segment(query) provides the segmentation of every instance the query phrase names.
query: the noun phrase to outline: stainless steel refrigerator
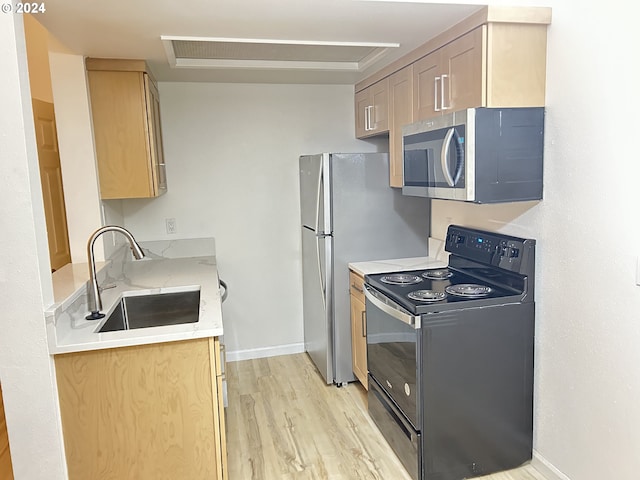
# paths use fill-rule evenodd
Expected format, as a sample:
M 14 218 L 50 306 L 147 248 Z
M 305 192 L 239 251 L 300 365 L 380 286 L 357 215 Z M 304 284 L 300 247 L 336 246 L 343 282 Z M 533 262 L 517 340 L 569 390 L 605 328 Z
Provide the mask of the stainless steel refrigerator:
M 424 198 L 403 196 L 400 190 L 389 187 L 389 154 L 324 154 L 301 156 L 299 160 L 302 245 L 304 339 L 305 349 L 328 384 L 333 383 L 339 385 L 355 380 L 352 368 L 349 284 L 348 263 L 353 262 L 421 256 L 427 256 L 430 221 L 430 202 Z

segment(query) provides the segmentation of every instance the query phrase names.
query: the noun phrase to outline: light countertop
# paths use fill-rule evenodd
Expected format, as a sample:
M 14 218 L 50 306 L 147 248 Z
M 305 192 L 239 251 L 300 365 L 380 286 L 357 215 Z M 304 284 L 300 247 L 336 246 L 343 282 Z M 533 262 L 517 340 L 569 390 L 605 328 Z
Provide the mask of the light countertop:
M 447 266 L 448 262 L 431 257 L 414 257 L 410 258 L 405 258 L 384 260 L 363 262 L 348 263 L 349 268 L 362 276 L 370 274 L 384 273 L 401 271 L 427 269 L 430 268 L 439 268 Z
M 213 255 L 179 258 L 146 257 L 141 260 L 134 261 L 126 248 L 126 260 L 119 263 L 110 263 L 101 270 L 98 283 L 105 288 L 102 292 L 103 313 L 109 315 L 125 292 L 152 294 L 200 289 L 200 302 L 199 321 L 194 323 L 109 332 L 97 333 L 106 319 L 88 321 L 84 317 L 88 314 L 86 278 L 84 284 L 80 279 L 87 266 L 83 264 L 73 268 L 74 272 L 69 272 L 68 277 L 58 278 L 58 290 L 55 304 L 45 312 L 50 354 L 56 354 L 199 338 L 221 336 L 223 331 L 220 289 L 215 259 Z

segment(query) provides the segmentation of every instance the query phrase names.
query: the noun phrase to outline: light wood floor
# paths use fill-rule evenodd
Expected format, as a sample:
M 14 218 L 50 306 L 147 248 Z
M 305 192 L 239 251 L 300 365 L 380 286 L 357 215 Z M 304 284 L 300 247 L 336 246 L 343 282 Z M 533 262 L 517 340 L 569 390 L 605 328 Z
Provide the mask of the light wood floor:
M 227 368 L 228 388 L 227 433 L 229 480 L 323 479 L 348 480 L 372 479 L 381 480 L 412 480 L 406 472 L 366 413 L 366 392 L 359 383 L 353 383 L 341 388 L 326 385 L 306 354 L 299 354 L 228 363 Z M 529 465 L 521 468 L 484 477 L 483 480 L 545 480 L 543 476 Z

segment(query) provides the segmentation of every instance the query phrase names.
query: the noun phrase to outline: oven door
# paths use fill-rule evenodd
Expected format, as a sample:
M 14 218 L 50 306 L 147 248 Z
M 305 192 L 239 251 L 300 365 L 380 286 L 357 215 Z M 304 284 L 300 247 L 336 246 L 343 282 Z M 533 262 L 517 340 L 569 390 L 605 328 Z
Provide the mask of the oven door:
M 421 342 L 420 317 L 413 316 L 369 285 L 365 285 L 367 338 L 367 360 L 369 373 L 392 400 L 411 424 L 415 430 L 420 431 L 420 410 L 421 386 L 418 380 L 418 367 L 421 363 Z

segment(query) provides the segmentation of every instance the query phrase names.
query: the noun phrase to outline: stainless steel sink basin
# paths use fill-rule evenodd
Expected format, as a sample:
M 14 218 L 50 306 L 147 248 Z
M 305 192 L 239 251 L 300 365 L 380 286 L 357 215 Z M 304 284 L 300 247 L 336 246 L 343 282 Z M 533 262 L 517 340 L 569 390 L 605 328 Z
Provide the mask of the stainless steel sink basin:
M 105 332 L 181 324 L 198 322 L 199 316 L 200 290 L 191 291 L 129 296 L 123 297 L 98 331 Z

